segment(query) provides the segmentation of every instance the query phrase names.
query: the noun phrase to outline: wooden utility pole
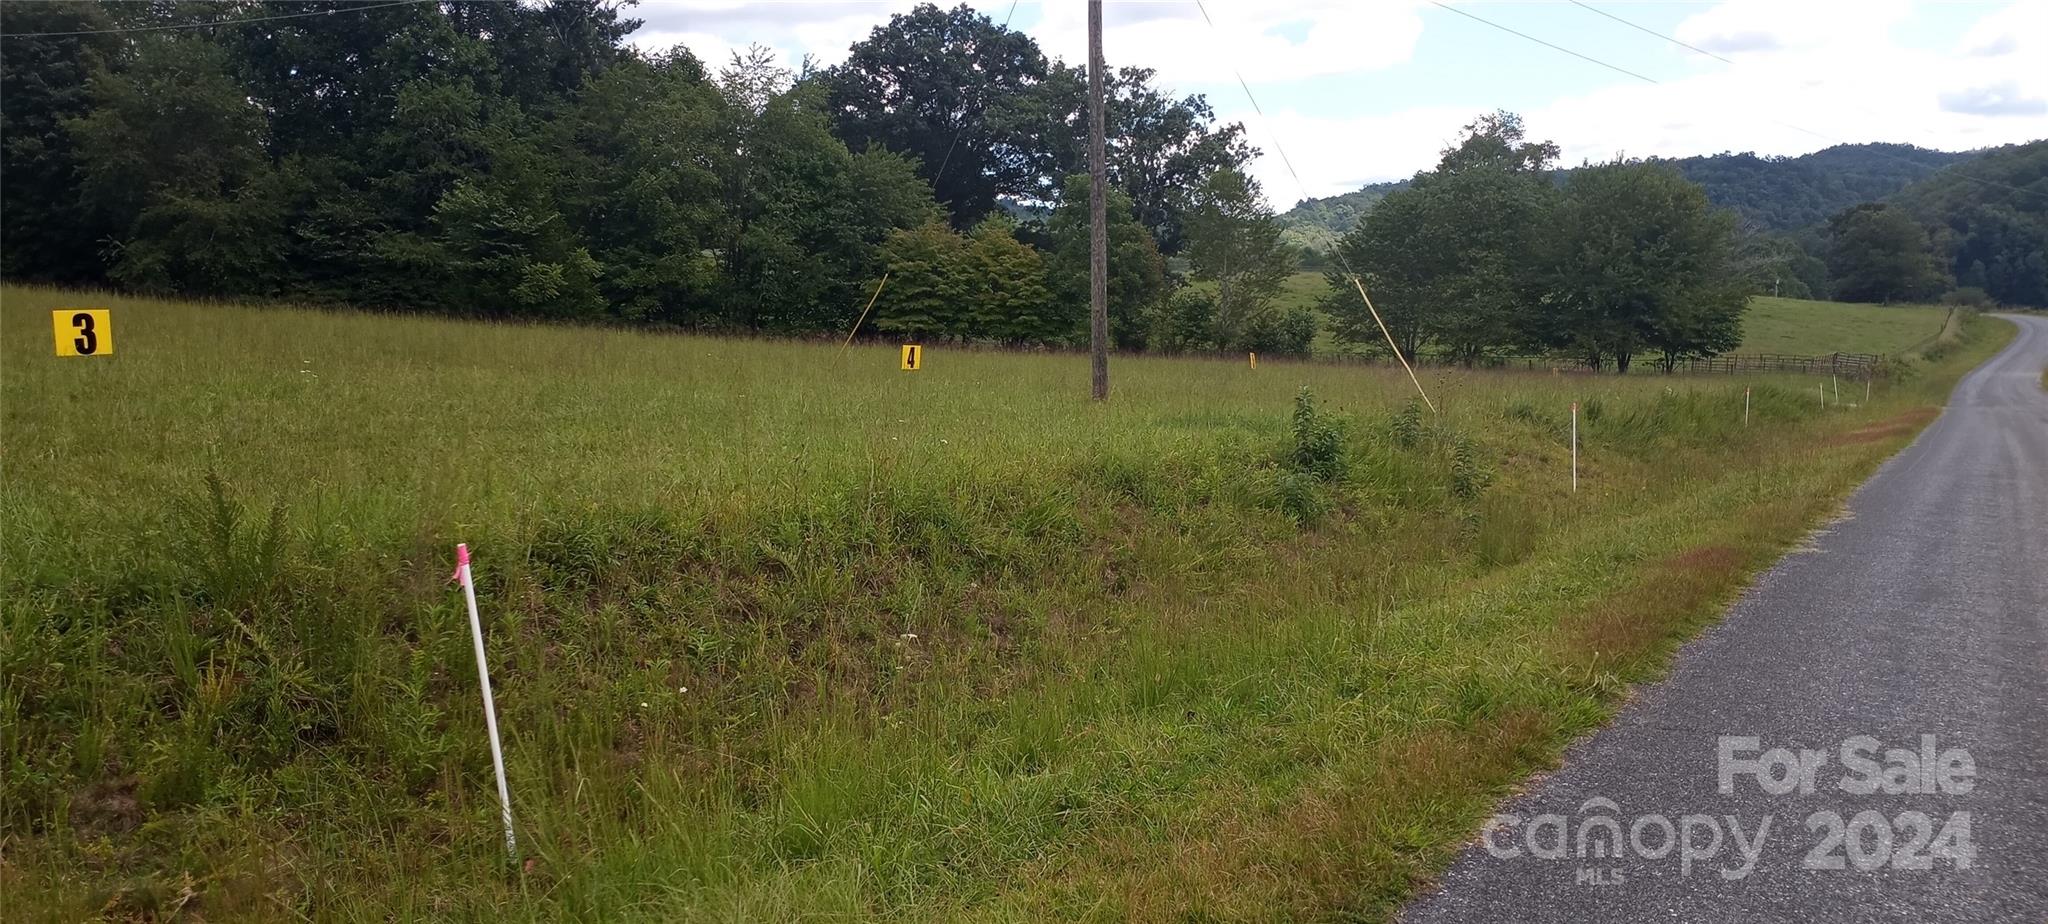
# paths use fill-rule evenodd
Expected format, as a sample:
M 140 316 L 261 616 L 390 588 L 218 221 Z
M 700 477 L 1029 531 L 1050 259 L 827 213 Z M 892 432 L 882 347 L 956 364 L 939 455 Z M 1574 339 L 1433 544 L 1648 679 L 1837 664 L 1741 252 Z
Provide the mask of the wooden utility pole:
M 1088 0 L 1089 51 L 1089 149 L 1091 240 L 1091 278 L 1090 283 L 1092 371 L 1092 398 L 1097 401 L 1106 400 L 1108 393 L 1107 247 L 1104 88 L 1104 61 L 1102 47 L 1102 0 Z

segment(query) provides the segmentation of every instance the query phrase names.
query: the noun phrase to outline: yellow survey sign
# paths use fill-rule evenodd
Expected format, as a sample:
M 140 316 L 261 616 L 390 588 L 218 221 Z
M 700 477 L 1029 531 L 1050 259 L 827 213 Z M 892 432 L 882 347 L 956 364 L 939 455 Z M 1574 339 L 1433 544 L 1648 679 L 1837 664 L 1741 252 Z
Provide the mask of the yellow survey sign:
M 113 342 L 109 309 L 57 309 L 52 312 L 56 356 L 60 357 L 109 355 L 113 353 Z
M 921 369 L 922 351 L 922 346 L 915 344 L 904 344 L 901 349 L 901 370 L 914 371 Z

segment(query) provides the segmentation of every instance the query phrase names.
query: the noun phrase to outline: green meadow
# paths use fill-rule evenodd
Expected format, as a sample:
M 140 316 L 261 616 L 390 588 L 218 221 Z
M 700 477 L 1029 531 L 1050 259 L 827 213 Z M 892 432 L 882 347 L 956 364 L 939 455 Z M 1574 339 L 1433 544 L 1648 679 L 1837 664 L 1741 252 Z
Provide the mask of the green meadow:
M 797 343 L 218 305 L 9 286 L 0 292 L 0 762 L 0 882 L 10 919 L 629 920 L 837 919 L 984 920 L 1383 919 L 1440 870 L 1501 796 L 1611 714 L 1625 694 L 1931 417 L 1954 379 L 2009 338 L 2010 325 L 1973 315 L 1863 402 L 1817 407 L 1809 380 L 1423 371 L 1432 413 L 1399 369 L 1118 356 L 1108 404 L 1087 401 L 1087 357 L 928 346 L 922 371 L 899 371 L 895 345 Z M 472 546 L 517 823 L 519 856 L 503 845 L 466 616 L 450 576 L 455 542 Z M 110 307 L 118 351 L 95 359 L 51 356 L 52 309 Z M 1572 403 L 1581 405 L 1581 486 L 1571 490 L 1568 436 Z
M 1929 346 L 1942 331 L 1949 309 L 1924 305 L 1875 305 L 1755 296 L 1743 318 L 1743 340 L 1735 352 L 1819 355 L 1833 352 L 1899 354 Z M 1277 311 L 1297 306 L 1315 308 L 1329 291 L 1323 273 L 1302 271 L 1288 276 L 1275 302 Z M 1359 352 L 1358 346 L 1339 341 L 1330 330 L 1327 318 L 1321 318 L 1312 352 L 1320 357 Z M 1654 371 L 1646 361 L 1644 371 Z
M 1885 306 L 1817 301 L 1760 296 L 1753 298 L 1743 320 L 1744 340 L 1738 352 L 1817 355 L 1835 352 L 1897 355 L 1930 344 L 1943 330 L 1950 310 L 1942 307 L 1906 305 Z

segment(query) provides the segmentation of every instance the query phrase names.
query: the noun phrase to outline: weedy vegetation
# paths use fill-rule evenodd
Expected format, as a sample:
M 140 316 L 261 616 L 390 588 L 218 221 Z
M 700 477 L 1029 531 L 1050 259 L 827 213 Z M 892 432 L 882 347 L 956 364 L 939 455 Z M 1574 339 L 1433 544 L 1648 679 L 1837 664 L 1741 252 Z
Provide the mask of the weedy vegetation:
M 929 350 L 924 372 L 897 372 L 895 350 L 181 303 L 11 286 L 4 290 L 4 618 L 0 618 L 0 879 L 10 918 L 729 920 L 822 917 L 931 920 L 1383 918 L 1438 871 L 1506 789 L 1609 715 L 1625 691 L 1922 424 L 1956 377 L 2011 335 L 2003 322 L 1969 316 L 1952 347 L 1860 405 L 1816 407 L 1809 381 L 1426 371 L 1432 415 L 1397 369 L 1149 358 L 1119 359 L 1109 404 L 1087 402 L 1085 356 Z M 473 547 L 522 849 L 509 860 L 500 836 L 465 616 L 448 574 L 457 540 Z M 121 354 L 87 361 L 48 357 L 50 309 L 90 302 L 114 307 Z M 1582 402 L 1583 490 L 1568 488 L 1570 402 Z

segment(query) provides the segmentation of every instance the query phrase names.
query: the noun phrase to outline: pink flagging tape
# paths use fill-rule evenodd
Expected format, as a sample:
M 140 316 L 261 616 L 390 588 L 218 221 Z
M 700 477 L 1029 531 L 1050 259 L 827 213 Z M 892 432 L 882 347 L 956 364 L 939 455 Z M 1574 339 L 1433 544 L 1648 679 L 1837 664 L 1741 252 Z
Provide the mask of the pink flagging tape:
M 453 582 L 462 582 L 465 570 L 470 563 L 470 558 L 466 543 L 459 543 L 457 547 L 457 565 L 449 580 Z

